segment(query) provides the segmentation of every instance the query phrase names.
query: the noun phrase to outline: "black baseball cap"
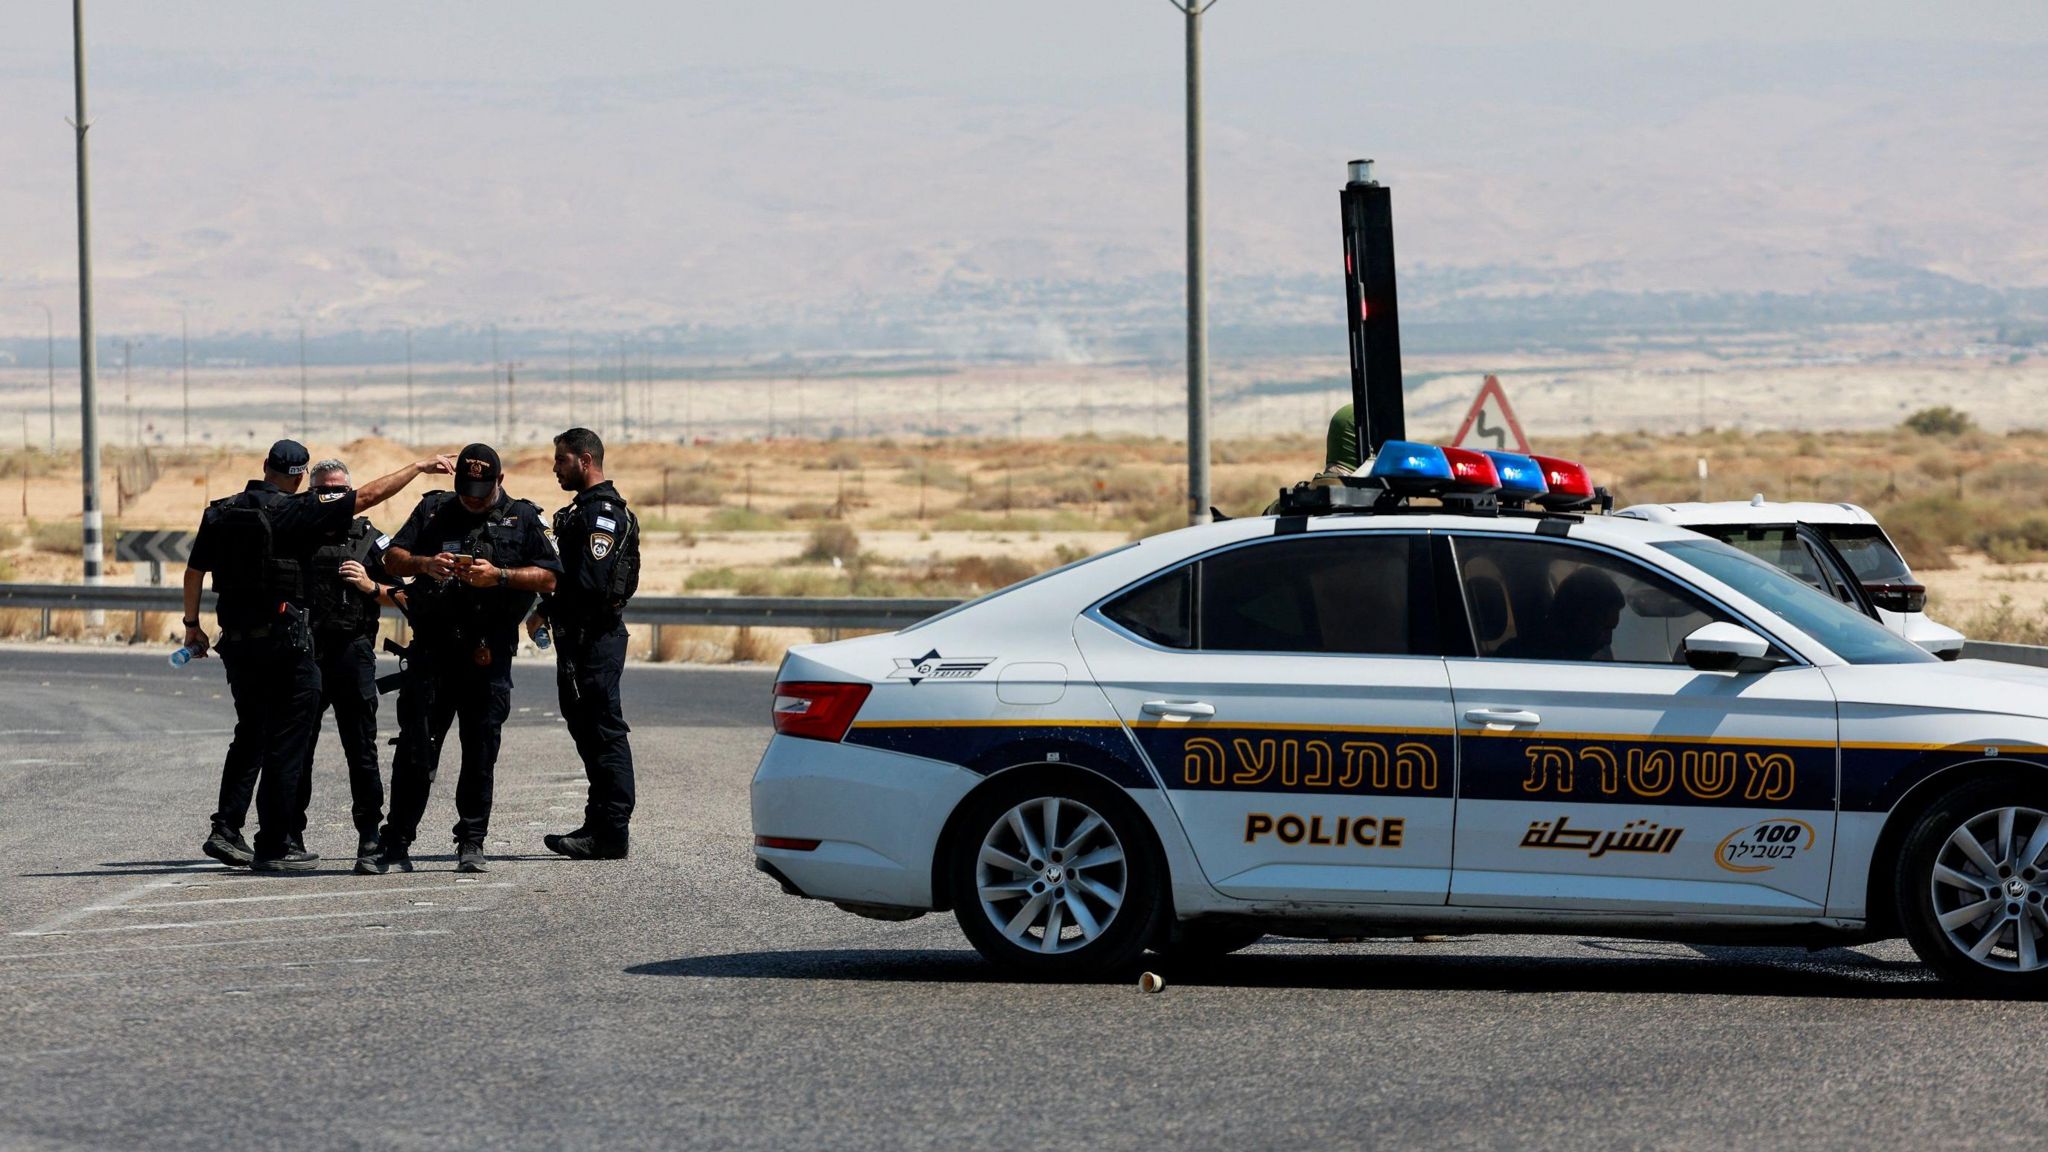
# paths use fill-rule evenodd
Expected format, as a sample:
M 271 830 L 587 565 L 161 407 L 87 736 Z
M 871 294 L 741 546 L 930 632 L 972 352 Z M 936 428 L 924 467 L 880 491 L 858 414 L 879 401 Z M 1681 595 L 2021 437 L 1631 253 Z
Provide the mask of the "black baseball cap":
M 472 443 L 462 449 L 456 464 L 454 487 L 458 495 L 474 498 L 482 498 L 492 496 L 502 475 L 502 468 L 498 454 L 488 444 Z
M 309 451 L 299 442 L 289 439 L 280 439 L 271 446 L 264 462 L 265 471 L 282 475 L 300 475 L 305 473 L 310 459 Z

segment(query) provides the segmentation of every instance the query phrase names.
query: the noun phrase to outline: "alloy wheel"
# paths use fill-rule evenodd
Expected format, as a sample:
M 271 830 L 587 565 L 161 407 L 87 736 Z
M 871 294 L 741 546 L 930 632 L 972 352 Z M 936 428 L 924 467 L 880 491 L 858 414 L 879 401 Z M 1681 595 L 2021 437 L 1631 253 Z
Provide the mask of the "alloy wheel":
M 990 827 L 982 842 L 975 870 L 976 891 L 987 921 L 1016 947 L 1045 954 L 1061 954 L 1079 949 L 1098 939 L 1116 918 L 1124 903 L 1131 880 L 1124 847 L 1107 820 L 1087 805 L 1071 798 L 1049 796 L 1030 799 L 1009 809 Z
M 2048 813 L 2028 807 L 2003 807 L 1983 812 L 1957 826 L 1938 851 L 1929 881 L 1936 921 L 1954 948 L 1984 967 L 2006 972 L 2031 972 L 2048 964 L 2048 871 L 2044 871 L 2043 855 L 2048 853 Z

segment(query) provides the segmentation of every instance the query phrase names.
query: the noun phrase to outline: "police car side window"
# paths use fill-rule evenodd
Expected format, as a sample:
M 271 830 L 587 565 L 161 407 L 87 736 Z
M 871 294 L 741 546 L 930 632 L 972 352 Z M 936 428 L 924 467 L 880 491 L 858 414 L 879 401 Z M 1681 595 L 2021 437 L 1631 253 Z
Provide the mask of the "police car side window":
M 1211 555 L 1200 562 L 1197 604 L 1197 644 L 1204 651 L 1246 651 L 1384 655 L 1435 655 L 1433 579 L 1426 536 L 1402 533 L 1337 534 L 1331 532 L 1268 542 Z
M 1183 565 L 1128 592 L 1105 605 L 1102 611 L 1106 617 L 1146 640 L 1167 647 L 1186 649 L 1193 647 L 1193 587 L 1196 564 Z
M 1593 549 L 1531 538 L 1458 536 L 1455 547 L 1479 656 L 1513 659 L 1683 664 L 1683 638 L 1705 624 L 1729 618 L 1695 595 L 1638 563 Z

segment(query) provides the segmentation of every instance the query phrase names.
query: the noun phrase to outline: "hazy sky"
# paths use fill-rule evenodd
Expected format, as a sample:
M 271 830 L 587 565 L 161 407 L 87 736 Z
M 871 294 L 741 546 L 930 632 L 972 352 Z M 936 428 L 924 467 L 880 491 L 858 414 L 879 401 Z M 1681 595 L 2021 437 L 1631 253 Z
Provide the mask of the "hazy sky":
M 1010 285 L 1154 279 L 1168 304 L 1179 260 L 1180 19 L 1165 0 L 723 0 L 89 0 L 99 297 L 108 326 L 163 330 L 189 305 L 196 328 L 276 327 L 305 314 L 343 325 L 500 319 L 622 326 L 693 319 L 726 324 L 793 303 L 829 311 Z M 2038 53 L 2048 42 L 2048 0 L 1791 0 L 1364 3 L 1357 0 L 1219 0 L 1208 17 L 1212 269 L 1218 277 L 1316 273 L 1328 265 L 1334 185 L 1348 156 L 1373 153 L 1402 192 L 1403 263 L 1532 266 L 1537 287 L 1817 290 L 1856 260 L 1878 260 L 1991 284 L 2040 284 L 2048 262 L 2048 112 Z M 40 304 L 74 290 L 69 5 L 62 0 L 0 0 L 0 333 L 41 328 Z
M 311 57 L 364 74 L 485 78 L 513 71 L 536 77 L 655 71 L 693 65 L 793 67 L 942 80 L 1020 74 L 1043 77 L 1174 67 L 1179 61 L 1176 16 L 1164 0 L 834 0 L 465 0 L 89 0 L 88 34 L 95 53 L 155 52 L 191 58 Z M 1687 0 L 1579 0 L 1549 4 L 1515 0 L 1442 0 L 1430 3 L 1369 3 L 1358 0 L 1220 0 L 1207 25 L 1215 67 L 1308 54 L 1427 45 L 1575 44 L 1651 48 L 1718 42 L 1782 44 L 1809 41 L 2040 43 L 2048 38 L 2048 7 L 2039 0 Z M 0 44 L 11 67 L 36 57 L 61 67 L 68 61 L 70 7 L 59 0 L 10 0 L 0 18 Z

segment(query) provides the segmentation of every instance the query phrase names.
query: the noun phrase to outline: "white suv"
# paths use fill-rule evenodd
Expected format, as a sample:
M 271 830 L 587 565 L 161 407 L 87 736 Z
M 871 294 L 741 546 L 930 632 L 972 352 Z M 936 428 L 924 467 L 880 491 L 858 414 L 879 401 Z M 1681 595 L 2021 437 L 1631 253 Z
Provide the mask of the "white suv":
M 1723 541 L 1788 570 L 1813 587 L 1870 612 L 1888 628 L 1943 659 L 1958 659 L 1966 639 L 1962 634 L 1929 618 L 1925 612 L 1925 589 L 1909 568 L 1874 516 L 1860 506 L 1846 503 L 1768 502 L 1760 494 L 1747 501 L 1640 504 L 1623 509 L 1615 515 L 1683 527 Z

